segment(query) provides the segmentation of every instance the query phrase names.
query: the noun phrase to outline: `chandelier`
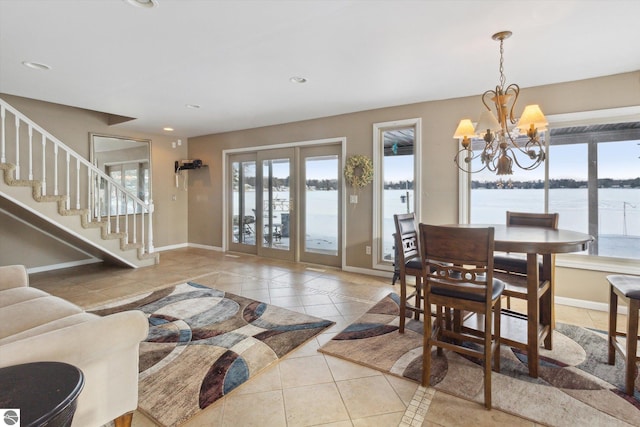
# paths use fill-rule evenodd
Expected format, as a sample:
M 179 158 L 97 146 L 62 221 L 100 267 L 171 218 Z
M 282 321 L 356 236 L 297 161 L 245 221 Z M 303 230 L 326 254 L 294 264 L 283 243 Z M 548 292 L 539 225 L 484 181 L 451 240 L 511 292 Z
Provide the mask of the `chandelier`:
M 513 34 L 509 31 L 502 31 L 493 35 L 491 38 L 500 42 L 500 80 L 495 89 L 486 91 L 481 98 L 485 108 L 481 114 L 475 128 L 470 119 L 461 120 L 453 136 L 460 141 L 462 147 L 453 160 L 461 170 L 471 173 L 475 173 L 486 169 L 499 175 L 513 175 L 513 163 L 523 170 L 533 170 L 545 160 L 544 146 L 539 137 L 539 133 L 545 130 L 548 123 L 538 105 L 527 105 L 517 123 L 514 110 L 520 89 L 517 84 L 506 85 L 503 63 L 503 41 Z M 479 158 L 481 164 L 474 168 L 472 161 Z

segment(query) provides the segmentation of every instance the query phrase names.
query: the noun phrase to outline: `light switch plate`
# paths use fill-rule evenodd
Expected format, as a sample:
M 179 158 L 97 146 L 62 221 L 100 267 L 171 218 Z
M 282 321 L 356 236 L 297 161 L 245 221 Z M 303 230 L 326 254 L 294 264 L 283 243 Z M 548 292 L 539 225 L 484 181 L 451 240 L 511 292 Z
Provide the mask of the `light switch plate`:
M 356 195 L 350 195 L 350 203 L 352 203 L 357 204 L 358 202 L 358 196 Z

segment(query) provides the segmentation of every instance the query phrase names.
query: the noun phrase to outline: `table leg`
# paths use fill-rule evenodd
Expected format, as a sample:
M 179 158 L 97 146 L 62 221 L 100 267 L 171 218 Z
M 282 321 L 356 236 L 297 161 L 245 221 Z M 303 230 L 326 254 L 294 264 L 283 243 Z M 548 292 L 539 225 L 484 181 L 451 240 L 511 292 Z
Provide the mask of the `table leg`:
M 537 255 L 536 253 L 528 253 L 527 256 L 527 344 L 527 351 L 529 371 L 529 376 L 533 378 L 538 378 L 539 352 L 539 336 L 538 331 L 540 307 L 538 296 L 539 277 Z

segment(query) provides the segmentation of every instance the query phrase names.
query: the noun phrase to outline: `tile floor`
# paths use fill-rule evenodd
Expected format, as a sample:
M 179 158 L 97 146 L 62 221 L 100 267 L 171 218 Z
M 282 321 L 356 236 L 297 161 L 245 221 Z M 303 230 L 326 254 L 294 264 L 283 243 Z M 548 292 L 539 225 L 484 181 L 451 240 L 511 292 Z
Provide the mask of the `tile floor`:
M 188 427 L 215 426 L 327 426 L 340 427 L 379 426 L 478 426 L 503 424 L 534 426 L 532 422 L 496 410 L 486 411 L 482 406 L 430 389 L 425 389 L 410 381 L 388 375 L 317 352 L 317 348 L 329 340 L 389 292 L 398 291 L 398 286 L 391 286 L 390 279 L 344 272 L 329 268 L 271 260 L 245 255 L 231 255 L 199 249 L 190 248 L 162 252 L 160 265 L 139 269 L 128 269 L 98 264 L 30 275 L 31 285 L 67 299 L 85 308 L 90 308 L 130 295 L 141 293 L 190 280 L 251 298 L 335 321 L 336 325 L 293 352 L 187 422 Z M 557 321 L 602 329 L 607 327 L 607 313 L 557 305 Z M 141 413 L 135 412 L 133 420 L 134 427 L 148 427 L 156 425 Z

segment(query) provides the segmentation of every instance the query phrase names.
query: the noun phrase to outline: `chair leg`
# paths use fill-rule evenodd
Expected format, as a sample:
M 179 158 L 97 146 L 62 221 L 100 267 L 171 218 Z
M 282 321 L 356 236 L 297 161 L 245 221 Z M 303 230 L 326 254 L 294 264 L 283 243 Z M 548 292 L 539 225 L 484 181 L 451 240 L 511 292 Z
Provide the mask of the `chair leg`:
M 131 427 L 133 415 L 133 412 L 129 412 L 120 416 L 114 420 L 114 427 Z
M 414 318 L 417 320 L 421 319 L 420 318 L 420 313 L 419 309 L 421 308 L 422 304 L 422 287 L 421 278 L 418 274 L 415 279 L 416 283 L 415 285 L 416 287 L 415 306 L 418 310 L 415 310 Z
M 406 298 L 407 292 L 406 281 L 406 277 L 401 273 L 400 280 L 400 296 L 399 319 L 399 333 L 404 333 L 406 318 Z
M 485 313 L 484 320 L 485 318 L 484 331 L 485 331 L 484 338 L 484 396 L 485 406 L 487 409 L 491 409 L 491 386 L 492 356 L 492 336 L 491 332 L 492 328 L 492 317 L 491 313 Z
M 637 355 L 638 335 L 639 320 L 640 300 L 636 299 L 630 299 L 628 304 L 629 312 L 627 316 L 627 329 L 626 352 L 626 364 L 625 387 L 625 391 L 627 395 L 632 396 L 634 395 L 634 385 L 636 376 L 637 366 L 636 359 Z
M 617 324 L 618 298 L 617 294 L 614 291 L 614 287 L 610 286 L 609 318 L 608 341 L 608 365 L 615 365 L 615 354 L 616 350 L 613 344 L 616 339 Z
M 499 297 L 494 307 L 494 314 L 494 349 L 493 368 L 495 372 L 500 372 L 500 345 L 501 323 L 501 300 Z
M 422 376 L 422 386 L 426 387 L 430 386 L 431 356 L 431 344 L 432 326 L 431 316 L 425 314 L 424 319 L 423 344 L 423 353 Z M 436 317 L 435 327 L 438 328 L 438 321 Z M 438 351 L 442 350 L 438 346 Z M 438 306 L 438 314 L 440 310 Z M 426 300 L 425 303 L 426 306 Z

